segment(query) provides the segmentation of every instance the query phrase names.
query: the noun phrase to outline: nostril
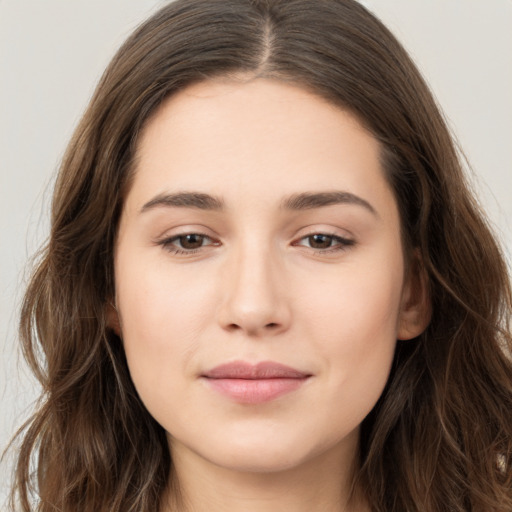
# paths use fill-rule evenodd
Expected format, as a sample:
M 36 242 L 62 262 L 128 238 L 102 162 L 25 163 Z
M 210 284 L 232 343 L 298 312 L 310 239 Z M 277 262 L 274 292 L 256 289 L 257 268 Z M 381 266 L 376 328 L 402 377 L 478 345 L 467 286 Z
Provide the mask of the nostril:
M 241 330 L 242 326 L 236 323 L 232 323 L 227 326 L 228 331 L 234 331 Z M 279 327 L 279 323 L 272 322 L 265 325 L 265 329 L 274 330 L 275 330 Z

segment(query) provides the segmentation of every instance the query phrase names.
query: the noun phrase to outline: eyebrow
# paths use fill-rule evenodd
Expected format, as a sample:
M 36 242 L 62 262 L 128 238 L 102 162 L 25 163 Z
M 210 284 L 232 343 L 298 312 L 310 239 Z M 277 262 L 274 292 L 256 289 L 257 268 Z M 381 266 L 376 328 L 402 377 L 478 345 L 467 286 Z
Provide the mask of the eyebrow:
M 341 204 L 346 204 L 360 206 L 364 208 L 376 216 L 379 216 L 374 207 L 366 200 L 352 193 L 344 191 L 329 191 L 325 192 L 308 192 L 295 194 L 285 199 L 282 203 L 282 208 L 289 210 L 305 210 Z
M 360 206 L 364 208 L 376 216 L 379 216 L 374 207 L 366 200 L 352 193 L 343 191 L 327 191 L 325 192 L 306 192 L 292 195 L 284 199 L 281 203 L 281 208 L 287 210 L 298 211 L 312 209 L 340 204 L 346 204 Z M 175 193 L 163 193 L 158 195 L 143 205 L 141 209 L 141 213 L 160 207 L 174 207 L 193 208 L 201 210 L 220 211 L 225 210 L 225 203 L 223 199 L 209 194 L 197 192 L 179 192 Z
M 164 193 L 158 195 L 143 205 L 141 209 L 141 213 L 158 207 L 175 207 L 194 208 L 202 210 L 210 210 L 219 211 L 224 209 L 224 201 L 221 199 L 208 194 L 196 192 L 179 192 L 170 194 Z

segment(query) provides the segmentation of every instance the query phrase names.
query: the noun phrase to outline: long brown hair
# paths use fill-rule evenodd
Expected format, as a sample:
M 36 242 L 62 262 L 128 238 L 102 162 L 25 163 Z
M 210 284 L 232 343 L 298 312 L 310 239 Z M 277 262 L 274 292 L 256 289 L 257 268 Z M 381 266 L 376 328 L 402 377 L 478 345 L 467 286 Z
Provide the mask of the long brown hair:
M 114 296 L 113 251 L 123 197 L 129 187 L 138 135 L 150 116 L 168 96 L 190 84 L 217 76 L 233 76 L 241 73 L 292 82 L 354 113 L 382 144 L 382 164 L 399 205 L 405 249 L 420 253 L 428 277 L 433 316 L 427 330 L 413 341 L 398 341 L 392 372 L 383 395 L 361 427 L 360 466 L 356 478 L 374 512 L 438 511 L 509 512 L 512 508 L 512 377 L 510 324 L 512 301 L 506 266 L 500 250 L 467 185 L 456 150 L 442 116 L 427 86 L 401 45 L 380 22 L 355 0 L 178 0 L 165 6 L 133 33 L 109 65 L 69 145 L 60 169 L 53 200 L 50 238 L 42 253 L 23 302 L 20 333 L 23 352 L 44 389 L 39 408 L 23 428 L 12 501 L 21 504 L 22 511 L 100 512 L 157 511 L 173 465 L 164 432 L 144 408 L 131 381 L 120 339 L 107 327 L 106 304 Z

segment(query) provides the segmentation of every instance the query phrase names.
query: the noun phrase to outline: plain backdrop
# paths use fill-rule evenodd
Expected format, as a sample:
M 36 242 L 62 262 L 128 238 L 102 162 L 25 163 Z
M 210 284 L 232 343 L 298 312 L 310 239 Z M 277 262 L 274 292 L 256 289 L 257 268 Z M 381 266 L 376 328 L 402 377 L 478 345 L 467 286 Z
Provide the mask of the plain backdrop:
M 18 308 L 26 280 L 29 258 L 47 236 L 49 203 L 55 172 L 67 142 L 103 70 L 114 52 L 133 29 L 148 15 L 166 2 L 158 0 L 0 0 L 0 358 L 0 452 L 16 428 L 30 412 L 37 388 L 17 353 L 16 338 Z M 503 243 L 510 263 L 512 251 L 512 158 L 510 148 L 512 141 L 512 0 L 368 0 L 362 2 L 379 16 L 406 46 L 429 82 L 471 164 L 473 183 Z M 7 490 L 7 479 L 11 464 L 8 457 L 0 468 L 0 507 Z

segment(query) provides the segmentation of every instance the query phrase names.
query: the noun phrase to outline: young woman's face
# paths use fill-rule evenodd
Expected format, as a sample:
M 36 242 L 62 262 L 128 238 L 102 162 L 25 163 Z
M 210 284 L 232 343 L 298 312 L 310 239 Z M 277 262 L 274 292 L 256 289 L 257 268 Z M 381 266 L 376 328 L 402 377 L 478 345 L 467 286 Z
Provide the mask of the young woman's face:
M 408 324 L 411 288 L 404 276 L 404 263 L 397 206 L 380 164 L 378 143 L 352 115 L 301 89 L 266 79 L 244 83 L 213 81 L 192 86 L 169 99 L 149 122 L 140 141 L 135 177 L 124 206 L 117 240 L 115 260 L 116 298 L 120 329 L 133 382 L 149 412 L 167 430 L 172 454 L 180 460 L 190 458 L 241 471 L 274 471 L 293 467 L 326 456 L 353 457 L 357 447 L 359 425 L 378 400 L 388 377 L 397 339 L 415 336 Z

